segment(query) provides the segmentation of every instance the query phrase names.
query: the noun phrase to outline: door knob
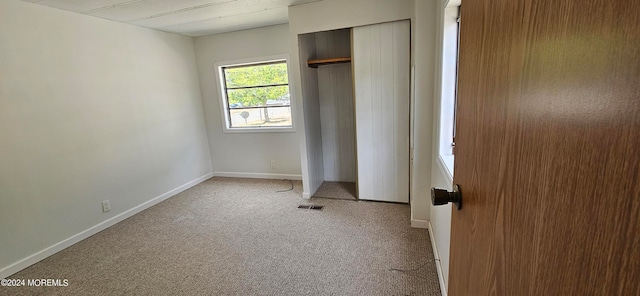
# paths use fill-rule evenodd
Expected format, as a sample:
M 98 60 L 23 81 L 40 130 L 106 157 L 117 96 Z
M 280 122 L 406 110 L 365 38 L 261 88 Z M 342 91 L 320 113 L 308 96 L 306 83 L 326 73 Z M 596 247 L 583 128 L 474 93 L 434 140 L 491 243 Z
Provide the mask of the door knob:
M 435 187 L 431 188 L 431 199 L 434 206 L 447 204 L 451 202 L 455 204 L 458 210 L 460 210 L 462 206 L 462 197 L 459 186 L 457 184 L 453 186 L 453 191 L 449 192 L 444 189 L 435 188 Z

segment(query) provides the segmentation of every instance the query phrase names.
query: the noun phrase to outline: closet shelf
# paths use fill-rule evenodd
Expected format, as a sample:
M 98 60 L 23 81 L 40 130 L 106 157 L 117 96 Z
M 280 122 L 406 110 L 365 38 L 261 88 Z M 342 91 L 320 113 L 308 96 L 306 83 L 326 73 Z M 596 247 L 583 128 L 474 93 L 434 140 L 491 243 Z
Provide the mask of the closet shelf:
M 334 64 L 343 63 L 347 63 L 351 62 L 351 57 L 342 57 L 340 58 L 319 59 L 310 60 L 309 59 L 307 63 L 309 67 L 316 68 L 319 66 L 324 65 Z

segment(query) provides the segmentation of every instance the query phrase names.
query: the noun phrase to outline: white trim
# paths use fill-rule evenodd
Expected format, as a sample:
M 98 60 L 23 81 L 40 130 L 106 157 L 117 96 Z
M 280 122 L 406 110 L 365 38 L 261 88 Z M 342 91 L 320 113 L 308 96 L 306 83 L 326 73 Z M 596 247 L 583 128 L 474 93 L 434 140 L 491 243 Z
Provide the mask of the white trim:
M 440 159 L 440 160 L 444 165 L 450 176 L 453 176 L 454 174 L 454 168 L 455 156 L 452 154 L 442 154 L 442 153 L 439 155 Z
M 294 91 L 295 88 L 292 82 L 293 80 L 291 70 L 292 68 L 289 54 L 286 53 L 282 54 L 228 61 L 219 61 L 214 63 L 214 74 L 216 78 L 216 86 L 218 91 L 219 97 L 220 110 L 222 114 L 221 118 L 223 122 L 222 123 L 223 133 L 242 133 L 287 132 L 296 132 L 296 121 L 294 113 L 295 108 Z M 290 101 L 291 125 L 290 127 L 267 127 L 245 128 L 229 128 L 229 116 L 227 112 L 227 102 L 226 95 L 223 89 L 224 81 L 223 83 L 222 67 L 229 66 L 235 66 L 248 65 L 256 63 L 272 62 L 284 60 L 287 66 L 288 82 Z
M 214 173 L 209 173 L 169 191 L 126 211 L 72 236 L 31 255 L 28 256 L 10 265 L 0 269 L 0 278 L 5 278 L 40 261 L 93 235 L 103 230 L 161 202 L 208 179 L 212 177 Z
M 444 7 L 457 7 L 461 6 L 461 4 L 462 0 L 445 0 L 444 3 L 445 3 Z
M 438 154 L 437 162 L 440 170 L 443 174 L 445 176 L 452 182 L 453 182 L 453 176 L 447 165 L 445 161 L 440 154 L 439 156 Z
M 267 127 L 245 128 L 235 128 L 231 129 L 227 128 L 223 130 L 223 133 L 229 134 L 240 133 L 275 133 L 273 132 L 280 133 L 292 133 L 297 131 L 292 127 L 277 127 L 273 126 L 275 127 Z
M 443 69 L 443 58 L 444 52 L 443 48 L 444 42 L 444 17 L 445 9 L 448 4 L 449 0 L 443 0 L 437 4 L 436 19 L 436 38 L 435 51 L 436 55 L 435 62 L 434 89 L 433 122 L 434 122 L 432 143 L 433 155 L 433 166 L 437 162 L 440 154 L 441 119 L 442 88 L 442 83 L 443 77 L 442 73 Z
M 447 287 L 445 282 L 438 250 L 437 251 L 437 246 L 435 241 L 435 237 L 433 233 L 432 226 L 430 221 L 427 221 L 428 225 L 428 230 L 432 246 L 437 272 L 441 290 L 441 295 L 443 296 L 447 296 Z
M 427 229 L 429 225 L 429 221 L 427 220 L 413 219 L 412 217 L 411 222 L 411 226 L 412 228 L 416 228 Z
M 303 192 L 302 197 L 304 199 L 309 199 L 311 198 L 311 194 L 307 192 Z
M 214 172 L 213 175 L 219 177 L 245 178 L 264 179 L 277 179 L 298 180 L 302 180 L 302 175 L 284 174 L 260 173 L 236 172 Z

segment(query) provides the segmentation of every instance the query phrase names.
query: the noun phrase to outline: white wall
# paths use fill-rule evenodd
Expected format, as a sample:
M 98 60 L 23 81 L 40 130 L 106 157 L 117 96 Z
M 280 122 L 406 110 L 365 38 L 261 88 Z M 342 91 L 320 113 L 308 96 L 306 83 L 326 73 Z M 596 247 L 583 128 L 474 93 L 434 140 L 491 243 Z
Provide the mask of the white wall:
M 293 98 L 298 102 L 298 106 L 297 110 L 301 116 L 304 115 L 304 121 L 300 120 L 301 126 L 301 131 L 300 135 L 306 135 L 306 137 L 300 136 L 300 143 L 301 165 L 303 180 L 303 193 L 302 197 L 308 199 L 314 194 L 321 185 L 324 180 L 324 174 L 321 124 L 319 99 L 318 72 L 311 68 L 306 66 L 306 60 L 316 57 L 316 47 L 315 34 L 303 34 L 303 35 L 291 37 L 299 47 L 299 55 L 297 45 L 293 60 L 299 63 L 294 63 L 291 70 L 298 73 L 298 77 L 304 78 L 300 82 L 300 87 Z M 303 65 L 302 68 L 295 66 L 296 64 Z
M 441 98 L 443 94 L 442 81 L 443 83 L 443 35 L 445 15 L 445 8 L 450 1 L 449 6 L 453 6 L 460 5 L 460 1 L 436 0 L 435 9 L 437 26 L 436 35 L 436 48 L 435 55 L 436 59 L 435 68 L 436 71 L 434 89 L 435 97 L 433 109 L 433 132 L 432 151 L 431 156 L 433 165 L 431 174 L 432 186 L 448 190 L 452 190 L 453 179 L 440 159 L 439 152 L 439 142 L 441 126 L 440 123 Z M 444 206 L 430 207 L 430 218 L 431 228 L 439 258 L 438 262 L 445 287 L 447 286 L 448 280 L 450 256 L 450 239 L 452 207 L 450 204 Z
M 0 218 L 0 279 L 5 277 L 198 182 L 210 175 L 211 167 L 192 39 L 18 1 L 0 1 Z M 111 200 L 112 211 L 102 213 L 102 200 Z
M 210 143 L 214 174 L 224 176 L 301 179 L 301 175 L 298 138 L 297 132 L 261 132 L 239 133 L 223 133 L 223 127 L 224 123 L 220 103 L 221 94 L 215 74 L 215 63 L 219 62 L 240 60 L 270 56 L 289 53 L 289 29 L 287 24 L 195 38 L 195 46 L 202 96 L 204 102 L 208 135 Z M 293 113 L 294 129 L 299 130 L 299 121 Z M 297 89 L 295 82 L 290 81 L 291 92 Z M 270 165 L 271 160 L 276 160 L 276 168 L 272 169 Z
M 444 205 L 435 207 L 431 206 L 430 215 L 431 228 L 438 255 L 438 264 L 440 265 L 442 278 L 445 283 L 445 287 L 448 282 L 450 255 L 450 242 L 451 222 L 452 208 L 451 204 Z M 446 171 L 446 168 L 438 161 L 434 161 L 434 166 L 432 176 L 432 186 L 450 191 L 452 190 L 452 181 Z
M 452 207 L 450 205 L 435 207 L 431 206 L 430 197 L 430 187 L 437 187 L 452 190 L 452 180 L 438 160 L 438 146 L 440 111 L 439 98 L 441 94 L 441 86 L 442 24 L 444 7 L 446 0 L 416 0 L 415 6 L 414 43 L 415 88 L 414 123 L 414 168 L 412 183 L 412 222 L 425 220 L 429 221 L 433 242 L 441 284 L 445 296 L 448 278 L 451 216 Z
M 353 27 L 413 18 L 413 0 L 352 0 L 348 1 L 338 0 L 325 0 L 321 1 L 289 7 L 289 24 L 291 33 L 290 41 L 293 80 L 299 83 L 302 79 L 301 70 L 305 60 L 300 58 L 298 50 L 298 34 L 309 33 Z M 299 139 L 303 181 L 303 197 L 309 196 L 317 188 L 315 183 L 310 183 L 315 177 L 311 175 L 318 169 L 311 166 L 317 162 L 311 158 L 314 153 L 307 151 L 307 130 L 302 128 L 299 132 Z M 302 104 L 302 88 L 297 88 L 294 96 L 299 104 L 296 109 L 296 113 L 301 119 L 304 111 Z M 301 126 L 307 124 L 303 122 Z M 427 214 L 429 210 L 424 210 Z
M 415 94 L 414 109 L 414 135 L 412 194 L 412 221 L 426 221 L 430 219 L 429 214 L 431 206 L 430 196 L 432 161 L 433 125 L 434 76 L 436 23 L 435 18 L 436 0 L 422 1 L 418 0 L 415 6 L 414 41 L 414 90 Z

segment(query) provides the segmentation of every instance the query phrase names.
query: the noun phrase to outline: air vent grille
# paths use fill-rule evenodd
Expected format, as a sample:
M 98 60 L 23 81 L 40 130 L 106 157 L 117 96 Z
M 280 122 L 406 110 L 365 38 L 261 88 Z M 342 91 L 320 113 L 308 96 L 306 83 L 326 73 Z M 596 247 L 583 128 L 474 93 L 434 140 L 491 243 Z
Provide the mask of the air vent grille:
M 299 209 L 320 210 L 321 210 L 325 207 L 321 205 L 299 205 L 298 208 Z

